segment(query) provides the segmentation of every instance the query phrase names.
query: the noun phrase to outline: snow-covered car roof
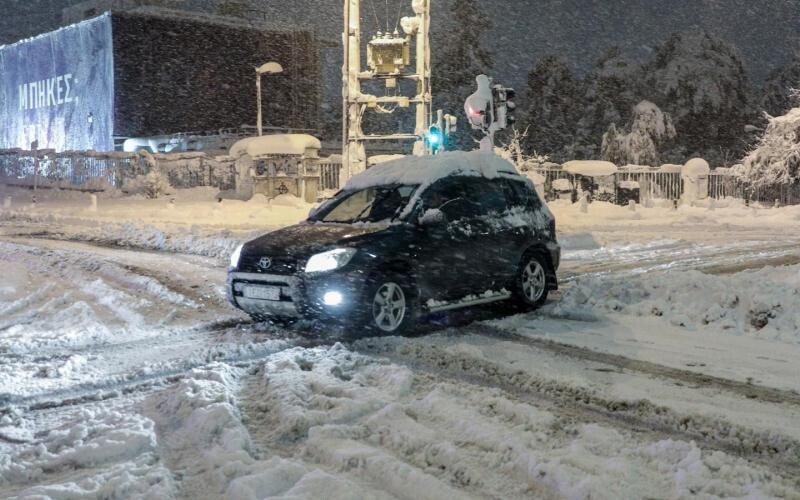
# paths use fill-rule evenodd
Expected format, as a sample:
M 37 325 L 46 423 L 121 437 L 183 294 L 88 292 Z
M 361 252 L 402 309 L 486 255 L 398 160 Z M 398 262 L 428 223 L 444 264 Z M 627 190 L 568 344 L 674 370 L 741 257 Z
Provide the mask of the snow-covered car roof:
M 574 160 L 563 163 L 563 170 L 572 174 L 592 177 L 601 176 L 606 176 L 615 174 L 618 170 L 615 164 L 607 161 L 591 160 Z
M 304 134 L 276 134 L 257 137 L 250 137 L 240 140 L 233 145 L 230 150 L 230 156 L 234 157 L 238 157 L 246 154 L 254 158 L 262 156 L 277 155 L 301 155 L 305 154 L 307 149 L 313 149 L 317 150 L 321 149 L 321 142 L 316 138 L 310 135 Z
M 427 186 L 442 178 L 454 175 L 461 175 L 482 176 L 488 178 L 494 178 L 502 176 L 512 176 L 519 179 L 528 180 L 519 174 L 514 165 L 510 162 L 501 158 L 493 153 L 477 151 L 473 152 L 448 152 L 430 156 L 413 156 L 378 164 L 355 176 L 346 183 L 345 190 L 357 190 L 375 186 L 394 184 L 416 185 Z

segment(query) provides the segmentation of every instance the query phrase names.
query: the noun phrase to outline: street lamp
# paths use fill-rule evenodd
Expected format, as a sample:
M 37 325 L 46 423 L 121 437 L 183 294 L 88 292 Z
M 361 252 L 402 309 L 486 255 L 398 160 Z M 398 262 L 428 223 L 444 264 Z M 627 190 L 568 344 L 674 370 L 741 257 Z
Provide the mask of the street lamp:
M 268 62 L 256 68 L 257 108 L 257 127 L 259 136 L 263 136 L 262 113 L 262 102 L 261 79 L 262 75 L 267 74 L 275 74 L 283 72 L 282 66 L 276 62 Z

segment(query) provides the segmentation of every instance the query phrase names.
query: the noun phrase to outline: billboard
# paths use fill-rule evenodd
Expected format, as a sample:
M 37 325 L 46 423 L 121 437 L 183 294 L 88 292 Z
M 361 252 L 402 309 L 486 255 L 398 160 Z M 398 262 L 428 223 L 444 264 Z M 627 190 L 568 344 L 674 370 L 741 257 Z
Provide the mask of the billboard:
M 0 149 L 15 148 L 30 149 L 35 142 L 39 149 L 113 151 L 114 97 L 114 78 L 111 16 L 107 14 L 102 16 L 11 45 L 0 47 Z

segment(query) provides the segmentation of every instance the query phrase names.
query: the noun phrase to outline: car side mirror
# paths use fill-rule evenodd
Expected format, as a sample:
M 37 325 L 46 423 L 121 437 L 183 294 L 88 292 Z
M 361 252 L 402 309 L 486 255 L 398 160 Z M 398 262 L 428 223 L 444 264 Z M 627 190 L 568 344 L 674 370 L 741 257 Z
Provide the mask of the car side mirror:
M 418 221 L 420 226 L 428 226 L 443 225 L 447 223 L 447 218 L 441 210 L 437 209 L 428 209 L 421 215 Z

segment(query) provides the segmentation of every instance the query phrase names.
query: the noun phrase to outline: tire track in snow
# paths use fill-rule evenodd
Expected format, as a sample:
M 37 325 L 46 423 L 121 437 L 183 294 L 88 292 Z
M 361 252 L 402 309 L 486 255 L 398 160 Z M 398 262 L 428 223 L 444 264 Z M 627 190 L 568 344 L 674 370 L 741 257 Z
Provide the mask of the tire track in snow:
M 144 366 L 139 370 L 109 376 L 102 380 L 74 385 L 67 388 L 25 396 L 19 396 L 0 393 L 0 415 L 6 413 L 12 406 L 30 411 L 47 410 L 90 402 L 108 400 L 165 386 L 180 380 L 196 369 L 218 362 L 239 366 L 248 366 L 263 360 L 278 352 L 298 346 L 312 346 L 316 344 L 303 340 L 294 340 L 277 338 L 258 343 L 247 342 L 235 343 L 205 343 L 198 337 L 201 348 L 190 354 L 176 359 L 168 359 L 148 366 Z M 192 344 L 191 339 L 179 338 L 175 344 Z M 159 344 L 159 348 L 168 348 L 168 344 Z
M 631 401 L 607 399 L 593 390 L 537 376 L 487 360 L 448 351 L 441 347 L 410 342 L 399 345 L 383 339 L 375 338 L 355 342 L 352 348 L 364 354 L 386 357 L 391 361 L 438 378 L 502 390 L 518 401 L 538 407 L 544 407 L 556 414 L 568 415 L 584 422 L 605 424 L 625 431 L 650 435 L 657 439 L 677 439 L 696 442 L 704 448 L 720 451 L 779 470 L 786 478 L 794 478 L 800 488 L 800 441 L 769 432 L 752 430 L 714 417 L 681 413 L 645 399 Z
M 605 247 L 595 250 L 564 251 L 559 282 L 566 284 L 585 276 L 626 275 L 637 275 L 655 271 L 697 270 L 711 274 L 727 274 L 749 269 L 755 269 L 770 265 L 776 266 L 800 263 L 800 241 L 760 241 L 728 243 L 722 245 L 700 244 L 685 241 L 665 242 L 661 245 L 631 245 L 624 247 Z
M 694 388 L 705 387 L 729 392 L 754 400 L 778 404 L 789 404 L 800 406 L 800 395 L 795 391 L 775 388 L 728 379 L 688 370 L 684 370 L 646 361 L 638 360 L 620 355 L 596 351 L 547 339 L 528 337 L 484 324 L 470 326 L 462 330 L 465 334 L 480 335 L 517 343 L 567 357 L 600 363 L 611 366 L 661 378 L 674 380 L 690 385 Z

